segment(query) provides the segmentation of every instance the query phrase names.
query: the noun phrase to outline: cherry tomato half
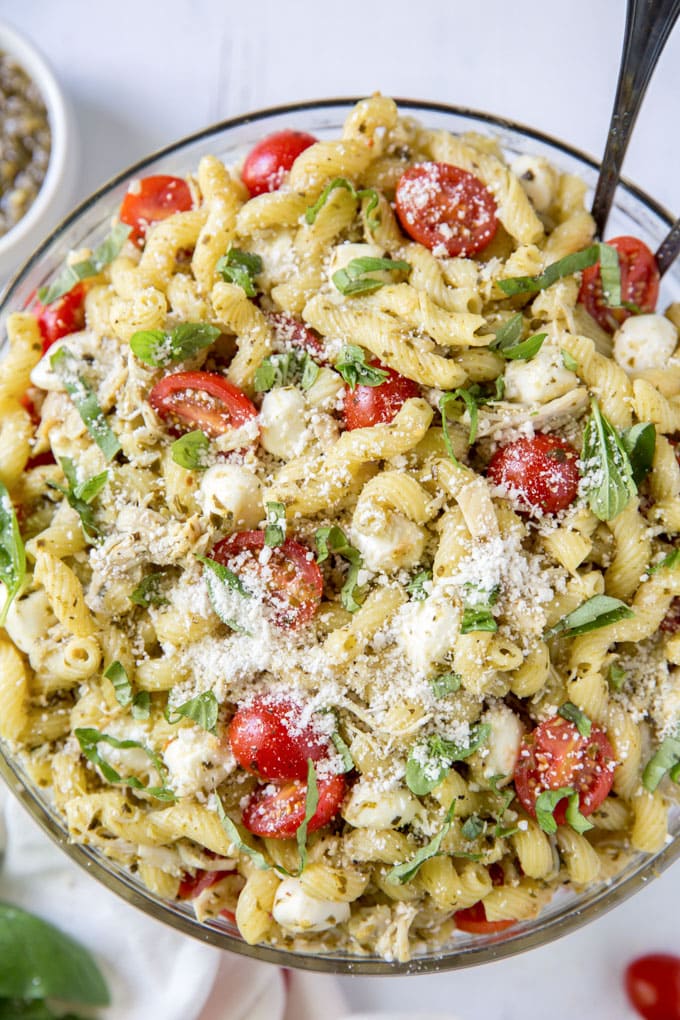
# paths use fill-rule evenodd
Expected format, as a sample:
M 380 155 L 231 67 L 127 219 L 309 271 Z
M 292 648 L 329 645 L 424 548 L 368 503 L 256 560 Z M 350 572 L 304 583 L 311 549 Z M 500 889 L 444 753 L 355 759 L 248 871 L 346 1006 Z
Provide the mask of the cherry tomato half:
M 232 752 L 240 765 L 248 771 L 270 780 L 306 780 L 309 759 L 316 761 L 329 755 L 329 739 L 315 729 L 313 722 L 301 724 L 302 711 L 300 704 L 290 699 L 264 695 L 237 710 L 229 725 L 228 734 Z
M 379 423 L 388 423 L 392 421 L 407 399 L 421 396 L 421 391 L 417 383 L 403 376 L 373 359 L 369 365 L 385 370 L 389 376 L 378 386 L 357 385 L 354 389 L 347 387 L 344 392 L 343 405 L 343 416 L 348 430 L 372 426 Z
M 301 319 L 284 312 L 270 312 L 267 316 L 273 327 L 278 340 L 283 344 L 304 350 L 318 363 L 322 363 L 326 360 L 323 340 L 316 331 L 306 325 Z
M 524 807 L 534 818 L 536 799 L 545 791 L 569 786 L 579 793 L 579 809 L 583 815 L 589 815 L 601 805 L 610 791 L 613 783 L 615 759 L 614 752 L 604 732 L 594 725 L 588 737 L 581 735 L 574 724 L 557 716 L 540 724 L 523 738 L 514 774 L 515 790 Z M 564 799 L 557 804 L 553 816 L 558 825 L 565 824 L 568 801 Z
M 245 159 L 242 171 L 242 178 L 252 197 L 260 194 L 277 190 L 281 185 L 286 174 L 300 154 L 318 140 L 309 134 L 288 129 L 271 134 L 258 143 L 250 152 Z
M 257 415 L 257 410 L 245 394 L 221 375 L 203 371 L 181 372 L 166 376 L 154 385 L 149 395 L 149 402 L 160 417 L 171 422 L 173 430 L 179 433 L 201 428 L 212 439 L 232 429 L 238 428 Z
M 208 871 L 201 869 L 197 869 L 195 875 L 186 874 L 182 879 L 179 886 L 178 895 L 179 899 L 193 899 L 197 897 L 206 889 L 210 888 L 222 879 L 226 874 L 233 874 L 233 871 Z
M 247 585 L 249 577 L 259 586 L 264 586 L 264 602 L 274 608 L 274 621 L 280 627 L 293 629 L 313 618 L 317 611 L 323 592 L 323 576 L 309 549 L 292 539 L 286 539 L 282 545 L 271 549 L 271 553 L 266 563 L 261 563 L 259 555 L 264 547 L 264 531 L 245 531 L 233 534 L 216 544 L 210 555 L 213 559 L 227 567 L 243 579 Z
M 143 246 L 149 226 L 166 218 L 177 212 L 189 211 L 193 206 L 193 200 L 189 186 L 184 179 L 167 175 L 152 175 L 133 183 L 124 198 L 119 213 L 119 220 L 131 227 L 130 240 L 139 247 Z
M 638 1013 L 646 1020 L 680 1020 L 680 957 L 668 954 L 650 954 L 632 961 L 628 966 L 625 973 L 625 986 L 628 997 Z
M 283 785 L 270 784 L 261 786 L 251 795 L 243 811 L 243 824 L 251 832 L 259 836 L 280 839 L 293 838 L 304 819 L 307 787 L 305 782 L 295 780 Z M 346 792 L 346 781 L 343 774 L 317 780 L 318 794 L 317 808 L 308 825 L 308 832 L 312 832 L 324 826 L 338 813 Z
M 483 902 L 479 901 L 471 907 L 456 911 L 454 917 L 457 928 L 463 931 L 473 934 L 488 934 L 500 932 L 515 925 L 516 921 L 512 920 L 488 921 Z
M 83 283 L 78 283 L 68 292 L 49 305 L 44 305 L 37 300 L 31 308 L 32 314 L 36 317 L 43 342 L 43 355 L 50 348 L 55 341 L 69 334 L 82 330 L 85 325 L 85 311 L 84 304 L 86 289 Z
M 578 453 L 570 444 L 554 435 L 536 433 L 533 437 L 518 439 L 498 449 L 489 463 L 487 474 L 494 484 L 505 487 L 527 511 L 540 510 L 547 513 L 555 513 L 569 506 L 576 497 L 579 483 Z
M 642 241 L 629 235 L 608 240 L 607 244 L 615 248 L 619 255 L 622 301 L 633 305 L 643 313 L 654 312 L 658 297 L 660 276 L 653 253 Z M 583 271 L 578 300 L 603 329 L 612 334 L 627 318 L 634 314 L 634 310 L 622 307 L 612 308 L 605 304 L 599 262 Z
M 465 170 L 447 163 L 430 162 L 415 165 L 406 170 L 398 182 L 396 192 L 396 209 L 401 226 L 408 235 L 437 254 L 445 254 L 449 256 L 470 256 L 484 249 L 494 237 L 498 224 L 496 203 L 491 193 L 479 179 Z

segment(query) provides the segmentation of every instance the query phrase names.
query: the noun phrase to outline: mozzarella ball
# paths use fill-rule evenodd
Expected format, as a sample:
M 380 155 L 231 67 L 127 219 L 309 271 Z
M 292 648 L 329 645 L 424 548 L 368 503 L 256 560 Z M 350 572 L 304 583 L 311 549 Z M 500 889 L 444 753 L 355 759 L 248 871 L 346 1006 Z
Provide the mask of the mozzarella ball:
M 296 877 L 284 878 L 277 889 L 272 910 L 273 919 L 284 929 L 294 934 L 305 934 L 325 931 L 348 920 L 350 916 L 350 907 L 348 903 L 318 899 L 309 895 L 303 888 L 301 883 Z
M 405 655 L 412 669 L 418 673 L 427 673 L 433 665 L 442 662 L 454 645 L 459 625 L 459 611 L 450 596 L 442 592 L 435 592 L 426 599 L 407 603 L 400 612 L 399 631 L 399 640 Z
M 615 333 L 613 344 L 613 355 L 618 364 L 629 374 L 649 369 L 664 369 L 674 352 L 678 342 L 678 332 L 674 324 L 663 315 L 655 314 L 630 316 Z
M 383 789 L 380 784 L 360 779 L 353 787 L 341 813 L 343 818 L 355 827 L 377 829 L 398 828 L 411 822 L 418 811 L 418 801 L 406 788 Z
M 521 186 L 537 211 L 544 213 L 549 209 L 555 195 L 558 183 L 558 173 L 545 158 L 538 156 L 525 154 L 518 157 L 511 164 L 512 171 L 519 178 Z
M 491 731 L 484 748 L 489 751 L 483 758 L 482 773 L 487 778 L 502 775 L 509 781 L 514 771 L 524 730 L 521 722 L 517 715 L 506 705 L 500 703 L 487 710 L 481 717 L 481 722 L 490 725 Z
M 198 494 L 198 499 L 206 515 L 215 514 L 228 520 L 234 530 L 247 530 L 257 527 L 264 515 L 261 484 L 253 472 L 244 467 L 230 464 L 217 464 L 210 468 L 203 474 Z
M 260 412 L 261 440 L 264 449 L 275 456 L 288 461 L 302 453 L 308 439 L 309 433 L 305 417 L 305 398 L 301 391 L 293 387 L 276 387 L 265 395 Z
M 333 274 L 342 269 L 346 268 L 351 261 L 358 258 L 384 258 L 384 250 L 373 243 L 356 243 L 348 242 L 335 246 L 332 250 L 332 254 L 329 262 L 328 275 L 329 281 L 335 286 L 332 280 Z M 378 279 L 385 283 L 394 282 L 387 271 L 375 271 L 364 274 L 368 277 Z
M 531 361 L 511 361 L 506 365 L 505 376 L 505 395 L 507 400 L 524 404 L 543 404 L 566 394 L 578 385 L 578 379 L 574 373 L 565 368 L 560 350 L 557 345 L 546 340 L 537 354 Z
M 384 529 L 377 533 L 373 531 L 362 531 L 357 525 L 353 525 L 352 534 L 354 543 L 362 555 L 364 564 L 369 570 L 389 572 L 402 568 L 407 569 L 420 562 L 425 544 L 425 534 L 423 530 L 403 515 L 398 513 L 392 513 L 386 516 Z

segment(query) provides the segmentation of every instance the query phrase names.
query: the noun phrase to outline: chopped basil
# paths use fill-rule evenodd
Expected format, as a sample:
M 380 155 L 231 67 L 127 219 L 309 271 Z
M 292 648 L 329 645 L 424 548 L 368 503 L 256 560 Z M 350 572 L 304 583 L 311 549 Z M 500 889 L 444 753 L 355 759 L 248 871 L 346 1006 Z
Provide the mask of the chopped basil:
M 196 430 L 183 435 L 172 443 L 170 449 L 172 460 L 180 466 L 188 470 L 204 470 L 209 466 L 208 459 L 210 448 L 210 441 L 207 435 L 201 430 Z
M 361 189 L 357 190 L 349 180 L 343 177 L 338 177 L 333 180 L 323 191 L 315 203 L 306 209 L 305 216 L 306 222 L 310 225 L 314 223 L 321 209 L 325 204 L 333 190 L 340 188 L 347 190 L 354 199 L 361 200 L 365 197 L 369 199 L 366 209 L 367 223 L 370 230 L 374 231 L 380 223 L 379 217 L 375 212 L 378 206 L 379 200 L 378 192 L 372 188 Z
M 341 352 L 340 360 L 335 364 L 335 369 L 342 377 L 352 391 L 357 385 L 373 387 L 382 385 L 389 376 L 387 371 L 367 364 L 364 349 L 354 345 L 347 345 Z
M 237 826 L 225 812 L 219 796 L 215 793 L 216 812 L 223 829 L 230 840 L 236 852 L 246 854 L 258 870 L 267 871 L 273 869 L 286 876 L 291 875 L 284 867 L 276 865 L 270 865 L 262 853 L 251 847 L 242 840 Z
M 478 407 L 502 399 L 504 388 L 503 376 L 499 376 L 495 381 L 495 393 L 492 395 L 485 393 L 479 383 L 475 383 L 467 388 L 459 388 L 453 391 L 445 393 L 440 399 L 438 406 L 442 417 L 444 440 L 448 454 L 454 463 L 457 463 L 448 431 L 447 413 L 449 405 L 459 400 L 463 402 L 469 414 L 470 424 L 468 440 L 468 445 L 472 445 L 476 439 L 478 423 Z
M 498 286 L 506 295 L 511 296 L 522 293 L 535 293 L 550 286 L 558 280 L 582 270 L 604 260 L 607 265 L 611 264 L 604 249 L 611 247 L 601 243 L 596 243 L 578 252 L 570 254 L 550 265 L 541 274 L 531 277 L 520 277 L 501 280 L 497 281 Z
M 68 292 L 78 283 L 84 279 L 96 276 L 117 257 L 130 233 L 130 227 L 121 223 L 117 223 L 103 242 L 95 249 L 90 258 L 82 260 L 72 265 L 66 264 L 51 285 L 38 289 L 38 299 L 45 305 L 49 305 Z
M 565 368 L 569 371 L 577 373 L 578 369 L 578 363 L 569 352 L 564 349 L 561 349 L 562 361 Z
M 239 577 L 228 568 L 222 564 L 210 558 L 202 556 L 197 556 L 197 559 L 206 566 L 213 575 L 217 577 L 220 581 L 236 591 L 243 597 L 250 597 L 250 593 L 245 587 Z
M 654 792 L 666 774 L 669 773 L 674 782 L 680 782 L 680 736 L 664 738 L 656 752 L 645 767 L 642 778 L 643 786 L 650 792 Z
M 159 606 L 168 604 L 168 600 L 161 594 L 160 589 L 164 576 L 161 572 L 153 572 L 144 577 L 134 590 L 129 597 L 133 604 L 137 605 L 143 608 L 147 608 L 151 605 Z
M 591 720 L 574 703 L 567 701 L 558 710 L 558 715 L 574 724 L 581 735 L 585 737 L 590 736 L 592 725 Z
M 658 562 L 650 567 L 648 571 L 649 575 L 655 573 L 661 569 L 674 569 L 680 562 L 680 547 L 679 549 L 675 549 Z
M 109 475 L 107 470 L 81 483 L 78 483 L 75 467 L 71 458 L 65 457 L 58 459 L 68 485 L 68 489 L 52 482 L 47 483 L 53 488 L 61 492 L 65 497 L 72 508 L 78 513 L 85 536 L 93 542 L 101 536 L 101 530 L 94 522 L 94 511 L 91 504 L 108 481 Z
M 572 637 L 604 627 L 626 618 L 631 618 L 636 614 L 620 600 L 606 595 L 596 595 L 587 600 L 574 610 L 560 619 L 543 634 L 545 641 L 561 633 L 565 637 Z
M 308 826 L 316 811 L 319 799 L 317 778 L 313 760 L 308 758 L 308 767 L 305 800 L 305 811 L 304 818 L 296 832 L 296 840 L 299 857 L 299 869 L 298 874 L 302 874 L 306 866 L 307 860 L 307 836 Z
M 220 330 L 210 324 L 202 323 L 182 323 L 169 332 L 158 330 L 144 330 L 135 332 L 129 340 L 130 347 L 139 360 L 148 365 L 155 367 L 162 367 L 174 362 L 183 361 L 204 348 L 211 346 L 220 335 Z
M 206 691 L 178 705 L 168 706 L 165 714 L 168 722 L 174 724 L 184 717 L 195 722 L 203 729 L 215 735 L 219 710 L 219 704 L 213 691 Z
M 280 546 L 284 543 L 286 535 L 286 511 L 283 503 L 271 501 L 265 503 L 266 517 L 267 522 L 265 530 L 265 545 L 271 547 L 276 547 Z
M 621 305 L 621 277 L 618 250 L 612 246 L 601 242 L 599 249 L 600 273 L 604 303 L 611 307 L 617 307 Z
M 429 859 L 440 855 L 440 849 L 442 841 L 449 831 L 453 820 L 455 810 L 456 800 L 454 799 L 448 809 L 441 829 L 427 844 L 419 849 L 411 860 L 393 867 L 387 875 L 387 880 L 393 883 L 405 884 L 415 877 L 423 863 Z
M 516 826 L 503 827 L 502 820 L 515 795 L 513 788 L 500 789 L 499 784 L 502 780 L 509 780 L 511 776 L 502 774 L 498 774 L 489 778 L 488 782 L 492 790 L 501 801 L 500 807 L 495 815 L 496 824 L 494 827 L 493 834 L 495 838 L 508 838 L 521 830 Z
M 354 764 L 349 747 L 347 745 L 337 730 L 331 734 L 331 739 L 343 763 L 343 770 L 345 773 L 353 770 Z
M 656 431 L 654 423 L 640 423 L 634 426 L 622 430 L 620 434 L 621 442 L 630 462 L 634 483 L 638 488 L 652 468 L 655 451 L 656 439 Z
M 616 517 L 637 493 L 631 465 L 625 446 L 615 429 L 601 413 L 597 400 L 591 399 L 592 413 L 585 427 L 581 460 L 584 468 L 583 488 L 590 508 L 599 520 L 608 521 Z
M 423 570 L 413 577 L 410 582 L 406 585 L 406 590 L 410 595 L 413 601 L 424 601 L 428 596 L 428 591 L 425 586 L 432 580 L 432 570 Z
M 132 686 L 124 666 L 117 660 L 111 663 L 104 672 L 103 675 L 110 680 L 113 687 L 116 699 L 121 706 L 126 707 L 131 704 L 133 696 Z
M 516 313 L 496 331 L 495 338 L 489 346 L 491 350 L 495 350 L 508 360 L 522 360 L 529 361 L 537 354 L 547 336 L 546 333 L 535 334 L 525 340 L 521 340 L 523 329 L 523 318 L 521 313 Z
M 277 386 L 300 385 L 303 390 L 309 389 L 317 379 L 320 370 L 319 366 L 312 358 L 307 351 L 290 351 L 284 353 L 271 355 L 264 359 L 257 369 L 254 376 L 254 388 L 256 392 L 266 392 Z
M 430 685 L 435 698 L 439 700 L 460 689 L 462 678 L 459 673 L 449 672 L 435 676 L 429 680 Z
M 557 823 L 553 815 L 558 803 L 568 797 L 568 806 L 566 812 L 566 821 L 576 832 L 581 834 L 593 828 L 593 824 L 584 817 L 580 810 L 578 792 L 571 787 L 562 787 L 558 789 L 543 791 L 536 799 L 535 805 L 537 821 L 542 830 L 549 834 L 554 834 L 557 830 Z
M 254 253 L 246 252 L 236 248 L 232 248 L 217 262 L 216 269 L 221 275 L 224 281 L 233 283 L 241 287 L 248 297 L 255 297 L 258 291 L 254 278 L 262 272 L 263 264 L 261 257 Z
M 236 632 L 247 634 L 249 633 L 234 620 L 226 615 L 222 599 L 224 585 L 229 587 L 243 597 L 249 598 L 250 594 L 243 584 L 239 577 L 223 565 L 207 557 L 199 556 L 196 558 L 208 568 L 204 574 L 212 607 L 216 614 L 224 624 Z
M 470 584 L 466 584 L 466 588 L 469 594 L 465 599 L 463 605 L 463 613 L 460 634 L 465 634 L 478 631 L 493 632 L 498 631 L 498 625 L 493 615 L 492 608 L 497 602 L 499 595 L 499 589 L 495 588 L 490 592 L 476 588 Z
M 486 828 L 486 822 L 477 815 L 471 815 L 463 824 L 461 830 L 462 834 L 466 839 L 471 841 L 476 839 L 483 834 Z
M 9 608 L 21 589 L 26 575 L 26 563 L 24 546 L 21 536 L 17 518 L 9 493 L 5 485 L 0 480 L 0 579 L 5 587 L 5 599 L 0 616 L 0 626 L 4 626 Z
M 462 761 L 469 757 L 487 741 L 492 728 L 487 724 L 475 724 L 470 728 L 468 745 L 462 746 L 436 735 L 417 741 L 412 748 L 406 765 L 406 782 L 410 790 L 418 796 L 422 796 L 431 792 L 443 779 L 455 761 Z
M 610 687 L 615 690 L 620 690 L 623 686 L 627 678 L 627 671 L 615 663 L 610 664 L 607 680 Z
M 332 276 L 332 281 L 337 289 L 345 296 L 374 291 L 385 285 L 384 281 L 365 275 L 377 271 L 386 271 L 410 273 L 412 267 L 409 263 L 402 260 L 394 260 L 386 258 L 360 257 L 351 260 L 346 267 L 335 272 Z
M 131 713 L 134 719 L 139 720 L 149 719 L 151 702 L 149 691 L 139 691 L 133 696 L 131 707 Z
M 360 608 L 360 604 L 357 600 L 357 578 L 362 565 L 362 557 L 358 550 L 349 544 L 343 530 L 335 526 L 318 529 L 315 536 L 318 551 L 317 562 L 322 563 L 332 554 L 340 556 L 349 563 L 349 568 L 345 582 L 341 590 L 341 602 L 344 608 L 350 612 L 355 612 Z
M 173 802 L 177 799 L 172 790 L 164 785 L 159 787 L 145 785 L 136 776 L 122 776 L 99 754 L 98 744 L 105 743 L 116 749 L 127 749 L 134 748 L 141 749 L 149 758 L 163 783 L 167 782 L 168 772 L 159 756 L 146 746 L 135 740 L 121 740 L 92 728 L 77 728 L 74 732 L 84 756 L 99 769 L 104 779 L 109 783 L 125 785 L 133 789 L 141 790 L 158 800 Z
M 67 347 L 62 346 L 50 357 L 50 365 L 59 377 L 79 413 L 82 420 L 93 439 L 109 461 L 117 454 L 121 447 L 117 437 L 111 429 L 100 407 L 95 393 L 87 382 L 79 373 L 77 360 Z

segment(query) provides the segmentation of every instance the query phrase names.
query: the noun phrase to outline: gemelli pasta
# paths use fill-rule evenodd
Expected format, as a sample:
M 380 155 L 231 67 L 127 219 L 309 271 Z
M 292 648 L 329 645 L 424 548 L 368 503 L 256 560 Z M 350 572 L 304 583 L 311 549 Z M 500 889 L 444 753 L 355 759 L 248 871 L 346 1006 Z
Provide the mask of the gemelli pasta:
M 674 443 L 680 428 L 679 308 L 656 312 L 659 274 L 646 244 L 628 236 L 597 243 L 581 180 L 527 154 L 509 163 L 493 138 L 428 130 L 378 94 L 356 105 L 336 140 L 285 130 L 262 140 L 238 167 L 205 156 L 189 179 L 156 175 L 132 182 L 108 235 L 96 249 L 74 252 L 29 309 L 10 315 L 0 377 L 0 737 L 62 814 L 71 837 L 132 870 L 157 897 L 190 903 L 200 921 L 224 916 L 248 943 L 403 960 L 460 936 L 519 930 L 567 883 L 579 889 L 610 877 L 634 851 L 656 853 L 667 839 L 667 813 L 680 779 L 680 471 Z

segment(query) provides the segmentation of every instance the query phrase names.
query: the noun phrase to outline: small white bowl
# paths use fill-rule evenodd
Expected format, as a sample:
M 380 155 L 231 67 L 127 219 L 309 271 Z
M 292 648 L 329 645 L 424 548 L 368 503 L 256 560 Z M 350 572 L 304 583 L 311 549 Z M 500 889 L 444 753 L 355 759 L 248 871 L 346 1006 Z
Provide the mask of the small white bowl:
M 71 205 L 77 181 L 78 141 L 74 118 L 69 104 L 53 72 L 45 59 L 33 44 L 6 23 L 0 21 L 0 50 L 12 56 L 36 85 L 46 106 L 51 136 L 51 152 L 46 174 L 38 194 L 26 213 L 0 240 L 0 287 L 18 271 L 37 244 L 55 227 Z

